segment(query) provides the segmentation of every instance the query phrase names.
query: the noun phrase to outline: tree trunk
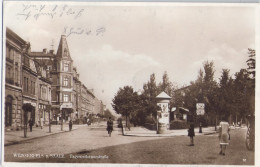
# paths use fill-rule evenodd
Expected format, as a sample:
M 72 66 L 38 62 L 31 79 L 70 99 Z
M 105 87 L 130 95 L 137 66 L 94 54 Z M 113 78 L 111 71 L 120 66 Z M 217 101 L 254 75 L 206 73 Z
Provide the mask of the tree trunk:
M 217 113 L 215 116 L 215 131 L 217 131 Z

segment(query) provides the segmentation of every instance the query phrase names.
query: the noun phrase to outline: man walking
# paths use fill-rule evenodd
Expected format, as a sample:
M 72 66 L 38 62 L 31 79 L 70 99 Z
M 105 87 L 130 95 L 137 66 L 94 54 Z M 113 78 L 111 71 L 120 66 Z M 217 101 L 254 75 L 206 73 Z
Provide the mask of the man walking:
M 33 121 L 31 117 L 29 121 L 28 124 L 29 122 L 30 132 L 32 132 Z

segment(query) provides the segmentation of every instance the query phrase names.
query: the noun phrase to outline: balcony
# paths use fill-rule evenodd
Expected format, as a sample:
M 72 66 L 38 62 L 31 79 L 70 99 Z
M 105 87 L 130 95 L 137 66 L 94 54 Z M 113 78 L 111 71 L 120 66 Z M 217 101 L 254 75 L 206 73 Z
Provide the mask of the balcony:
M 11 78 L 6 78 L 6 83 L 14 85 L 12 84 L 14 84 L 14 80 Z
M 8 57 L 6 57 L 6 61 L 10 62 L 11 63 L 15 62 L 14 61 Z

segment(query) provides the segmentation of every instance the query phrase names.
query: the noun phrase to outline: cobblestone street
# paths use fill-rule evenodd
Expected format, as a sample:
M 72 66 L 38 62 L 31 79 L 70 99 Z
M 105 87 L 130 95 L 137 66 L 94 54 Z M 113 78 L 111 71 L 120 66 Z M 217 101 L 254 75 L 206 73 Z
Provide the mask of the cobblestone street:
M 40 162 L 93 163 L 124 163 L 147 164 L 207 164 L 240 165 L 254 165 L 254 152 L 247 150 L 244 143 L 246 130 L 245 128 L 237 129 L 233 129 L 231 132 L 231 140 L 227 150 L 226 156 L 222 156 L 218 155 L 219 147 L 217 134 L 207 135 L 200 135 L 195 137 L 195 147 L 186 146 L 189 144 L 189 138 L 186 136 L 162 137 L 151 137 L 123 136 L 121 133 L 121 129 L 115 128 L 111 138 L 109 137 L 105 129 L 105 124 L 100 124 L 102 125 L 90 126 L 91 127 L 83 126 L 70 132 L 62 133 L 32 140 L 26 141 L 20 144 L 5 146 L 5 161 L 14 162 Z M 28 154 L 37 155 L 42 155 L 42 157 L 22 157 Z

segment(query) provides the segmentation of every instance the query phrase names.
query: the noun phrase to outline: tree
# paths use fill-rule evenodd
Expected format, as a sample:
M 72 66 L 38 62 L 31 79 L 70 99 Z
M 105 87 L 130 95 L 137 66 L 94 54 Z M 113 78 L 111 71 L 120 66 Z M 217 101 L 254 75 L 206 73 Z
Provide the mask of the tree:
M 170 82 L 167 72 L 168 71 L 165 71 L 162 78 L 162 82 L 159 83 L 158 89 L 161 93 L 163 91 L 170 96 L 173 96 L 173 84 L 174 83 Z
M 163 91 L 171 97 L 172 97 L 170 101 L 169 107 L 171 108 L 176 104 L 175 99 L 176 101 L 175 96 L 177 99 L 177 97 L 174 92 L 174 91 L 177 86 L 173 86 L 175 85 L 170 81 L 168 76 L 167 71 L 165 71 L 162 78 L 162 82 L 159 83 L 158 88 L 159 92 L 158 93 L 162 92 Z
M 249 87 L 248 82 L 249 76 L 246 70 L 247 69 L 241 69 L 239 73 L 238 71 L 235 75 L 234 86 L 235 97 L 234 101 L 235 109 L 236 109 L 238 118 L 242 119 L 251 112 L 249 112 L 250 105 L 248 99 L 250 96 L 250 92 L 248 88 Z
M 113 119 L 115 119 L 115 117 L 111 112 L 109 109 L 105 109 L 107 110 L 104 110 L 104 117 L 108 119 L 110 117 Z
M 112 101 L 113 102 L 112 105 L 113 109 L 115 110 L 117 114 L 121 114 L 121 115 L 126 117 L 126 125 L 129 127 L 128 123 L 129 115 L 135 111 L 136 103 L 136 99 L 137 93 L 132 90 L 134 89 L 130 86 L 125 86 L 124 88 L 120 88 L 119 90 Z
M 154 73 L 150 75 L 150 80 L 146 83 L 144 83 L 143 88 L 144 89 L 143 93 L 146 105 L 144 109 L 145 109 L 146 114 L 149 115 L 149 114 L 154 116 L 155 117 L 157 113 L 157 106 L 156 102 L 157 103 L 155 98 L 158 94 L 158 92 L 159 92 L 157 87 L 155 78 L 155 74 Z
M 248 48 L 250 49 L 248 49 L 249 59 L 245 62 L 247 62 L 248 68 L 247 67 L 248 75 L 249 73 L 251 79 L 255 79 L 255 66 L 256 62 L 255 57 L 255 50 L 253 49 Z
M 233 101 L 234 101 L 234 96 L 233 80 L 230 76 L 229 74 L 230 70 L 228 69 L 222 69 L 222 75 L 220 79 L 220 81 L 218 93 L 219 98 L 218 99 L 218 108 L 217 115 L 221 117 L 222 116 L 228 117 L 235 113 Z
M 255 68 L 256 58 L 255 51 L 256 50 L 248 48 L 250 49 L 247 50 L 249 50 L 248 55 L 249 53 L 249 59 L 247 61 L 248 69 L 247 67 L 248 76 L 249 74 L 248 85 L 249 96 L 248 100 L 249 104 L 249 109 L 248 109 L 250 114 L 253 115 L 255 115 Z
M 192 81 L 189 87 L 190 88 L 186 90 L 184 100 L 185 106 L 189 109 L 191 114 L 195 117 L 196 115 L 196 103 L 204 103 L 205 105 L 205 111 L 206 115 L 201 118 L 201 119 L 206 117 L 210 119 L 210 122 L 215 122 L 215 112 L 217 108 L 216 102 L 217 96 L 216 97 L 217 87 L 217 83 L 214 79 L 214 71 L 215 73 L 214 67 L 214 63 L 213 61 L 211 62 L 207 61 L 203 63 L 203 70 L 201 69 L 199 70 L 198 75 L 196 81 Z

